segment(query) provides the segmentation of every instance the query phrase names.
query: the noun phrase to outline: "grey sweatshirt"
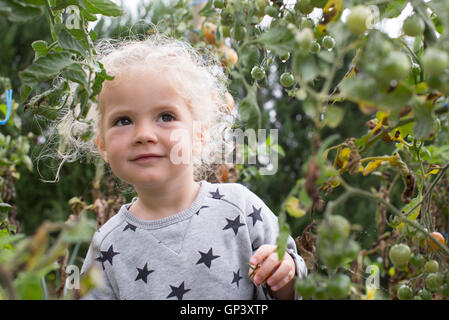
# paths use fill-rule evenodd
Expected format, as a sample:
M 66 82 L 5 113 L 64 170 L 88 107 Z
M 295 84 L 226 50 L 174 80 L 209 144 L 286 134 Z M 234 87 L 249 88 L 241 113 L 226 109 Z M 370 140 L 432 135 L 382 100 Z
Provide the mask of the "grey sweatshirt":
M 246 187 L 237 183 L 210 183 L 202 180 L 200 190 L 196 198 L 189 208 L 174 215 L 156 220 L 145 220 L 135 217 L 128 209 L 138 198 L 133 198 L 131 202 L 123 205 L 117 214 L 107 221 L 94 235 L 81 270 L 82 276 L 94 262 L 103 272 L 106 287 L 93 289 L 82 299 L 176 299 L 193 300 L 208 299 L 227 300 L 272 299 L 265 284 L 256 287 L 248 276 L 250 256 L 263 244 L 275 244 L 279 230 L 277 218 L 261 199 Z M 296 277 L 304 277 L 308 273 L 304 261 L 297 253 L 295 242 L 290 235 L 288 241 L 287 252 L 293 257 L 296 264 Z

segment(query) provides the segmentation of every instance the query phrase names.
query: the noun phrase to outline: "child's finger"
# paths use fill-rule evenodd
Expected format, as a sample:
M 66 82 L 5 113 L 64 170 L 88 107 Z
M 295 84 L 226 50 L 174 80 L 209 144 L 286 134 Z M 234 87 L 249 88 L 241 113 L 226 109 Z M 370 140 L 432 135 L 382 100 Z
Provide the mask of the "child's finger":
M 253 278 L 254 282 L 257 286 L 266 281 L 266 280 L 275 270 L 280 264 L 280 262 L 278 259 L 277 253 L 273 252 L 261 263 Z
M 295 274 L 295 268 L 287 261 L 289 260 L 283 260 L 282 262 L 275 272 L 267 279 L 267 283 L 273 291 L 276 291 L 284 286 L 290 281 L 292 280 Z
M 263 245 L 261 246 L 260 246 L 250 259 L 250 264 L 255 265 L 256 265 L 264 261 L 268 255 L 269 255 L 274 251 L 276 250 L 276 246 L 272 245 Z

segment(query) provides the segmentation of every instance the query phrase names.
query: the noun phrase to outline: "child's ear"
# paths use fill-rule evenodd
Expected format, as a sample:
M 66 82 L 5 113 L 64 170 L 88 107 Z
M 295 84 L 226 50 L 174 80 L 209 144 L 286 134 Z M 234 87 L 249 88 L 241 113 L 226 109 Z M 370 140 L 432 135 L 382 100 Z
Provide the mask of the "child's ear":
M 95 138 L 95 143 L 100 153 L 100 154 L 106 163 L 108 163 L 107 154 L 104 143 L 103 139 L 97 134 Z

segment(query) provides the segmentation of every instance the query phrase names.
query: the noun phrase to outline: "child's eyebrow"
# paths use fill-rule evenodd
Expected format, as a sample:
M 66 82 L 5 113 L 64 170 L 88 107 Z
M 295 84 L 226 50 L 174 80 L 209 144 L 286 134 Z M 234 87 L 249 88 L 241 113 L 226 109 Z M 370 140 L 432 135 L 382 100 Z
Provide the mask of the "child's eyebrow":
M 118 106 L 116 111 L 112 111 L 108 118 L 114 118 L 120 115 L 136 115 L 140 112 L 136 112 L 135 109 L 128 108 Z M 156 113 L 157 113 L 163 110 L 177 112 L 179 111 L 179 107 L 175 105 L 169 104 L 162 104 L 151 108 L 151 112 Z

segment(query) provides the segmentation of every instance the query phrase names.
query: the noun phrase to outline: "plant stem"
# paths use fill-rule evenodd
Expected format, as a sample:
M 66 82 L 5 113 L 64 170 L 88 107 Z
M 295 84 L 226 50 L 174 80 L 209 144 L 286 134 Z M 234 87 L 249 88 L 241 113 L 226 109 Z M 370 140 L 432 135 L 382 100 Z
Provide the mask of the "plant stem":
M 49 0 L 45 0 L 46 13 L 47 13 L 49 17 L 51 36 L 52 34 L 52 38 L 56 43 L 57 39 L 57 38 L 54 27 L 55 23 L 55 21 L 53 13 L 50 6 Z

